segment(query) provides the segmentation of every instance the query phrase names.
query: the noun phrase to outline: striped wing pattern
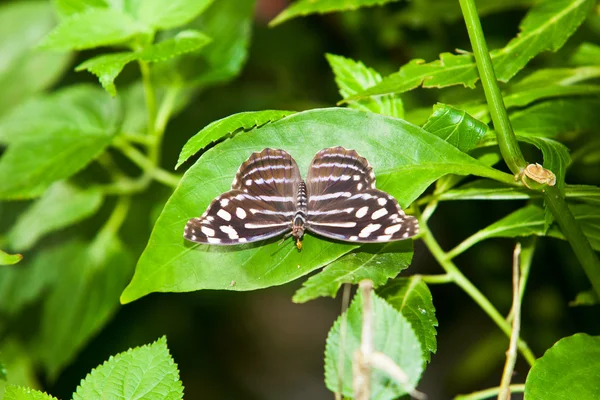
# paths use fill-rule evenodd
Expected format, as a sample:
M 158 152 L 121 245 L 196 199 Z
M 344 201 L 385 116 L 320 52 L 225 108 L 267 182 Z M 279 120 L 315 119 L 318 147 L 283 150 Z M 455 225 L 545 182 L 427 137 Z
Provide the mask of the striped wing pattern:
M 375 177 L 371 167 L 366 159 L 353 150 L 347 150 L 341 147 L 334 147 L 319 151 L 310 166 L 307 178 L 308 204 L 307 230 L 326 237 L 344 241 L 364 243 L 393 241 L 409 238 L 418 233 L 418 222 L 415 217 L 407 216 L 392 196 L 375 188 Z
M 309 168 L 306 184 L 302 180 L 297 164 L 291 156 L 283 150 L 267 149 L 253 154 L 240 167 L 234 179 L 231 189 L 214 199 L 202 216 L 189 220 L 184 231 L 184 237 L 190 241 L 209 244 L 226 245 L 258 241 L 278 236 L 289 232 L 296 238 L 298 249 L 305 229 L 318 235 L 343 241 L 362 243 L 385 242 L 405 239 L 416 235 L 419 229 L 417 219 L 404 213 L 394 197 L 375 188 L 375 176 L 367 160 L 355 151 L 336 146 L 322 150 L 316 154 Z
M 193 242 L 224 245 L 252 242 L 278 236 L 292 229 L 292 219 L 296 213 L 297 195 L 299 186 L 302 181 L 298 167 L 294 159 L 284 150 L 265 149 L 260 152 L 252 154 L 250 158 L 241 165 L 234 179 L 231 190 L 215 198 L 201 217 L 189 220 L 184 231 L 184 237 Z

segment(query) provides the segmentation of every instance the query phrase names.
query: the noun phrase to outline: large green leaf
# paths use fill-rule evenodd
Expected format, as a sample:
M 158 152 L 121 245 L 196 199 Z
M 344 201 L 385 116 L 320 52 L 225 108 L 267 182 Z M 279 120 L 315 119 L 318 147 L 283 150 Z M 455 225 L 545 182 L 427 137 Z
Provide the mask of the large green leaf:
M 23 256 L 20 254 L 9 254 L 1 250 L 0 251 L 0 266 L 3 265 L 12 265 L 17 263 L 22 260 Z
M 51 30 L 55 23 L 51 6 L 47 1 L 8 2 L 0 6 L 0 54 L 2 54 L 2 62 L 0 66 L 0 115 L 4 113 L 32 95 L 54 84 L 66 70 L 71 59 L 70 55 L 66 53 L 56 53 L 39 50 L 34 48 L 43 36 Z
M 297 0 L 278 15 L 270 22 L 270 26 L 274 26 L 290 19 L 301 16 L 304 16 L 317 13 L 321 14 L 340 11 L 346 11 L 355 10 L 362 7 L 368 7 L 386 4 L 387 3 L 398 1 L 399 0 L 346 0 L 342 1 L 336 0 Z
M 174 37 L 149 46 L 137 52 L 123 52 L 100 55 L 87 60 L 76 67 L 76 71 L 87 70 L 97 76 L 101 84 L 111 95 L 115 96 L 117 91 L 113 82 L 127 64 L 135 60 L 142 60 L 150 62 L 164 61 L 183 54 L 197 51 L 209 43 L 211 39 L 200 32 L 191 30 L 181 32 Z
M 541 400 L 592 399 L 596 398 L 600 392 L 600 337 L 580 333 L 561 339 L 540 358 L 534 364 L 527 377 L 525 385 L 525 400 Z
M 161 0 L 144 0 L 132 2 L 138 4 L 138 8 L 133 13 L 140 22 L 154 29 L 168 29 L 180 26 L 188 23 L 202 13 L 214 0 L 171 0 L 167 1 Z
M 158 64 L 155 68 L 156 76 L 172 83 L 181 84 L 181 81 L 201 87 L 230 80 L 239 73 L 247 57 L 255 0 L 220 0 L 212 3 L 208 9 L 197 18 L 181 29 L 194 29 L 204 33 L 213 40 L 198 54 L 187 54 L 165 63 Z M 169 32 L 169 36 L 174 36 L 177 32 Z
M 74 14 L 66 18 L 52 31 L 48 34 L 41 44 L 42 48 L 60 50 L 80 50 L 109 45 L 120 44 L 127 41 L 135 35 L 144 32 L 145 27 L 137 22 L 129 15 L 124 12 L 115 9 L 105 8 L 91 8 L 80 13 Z
M 72 242 L 68 261 L 63 264 L 51 264 L 47 266 L 59 269 L 60 277 L 52 287 L 43 305 L 43 313 L 39 335 L 36 341 L 41 360 L 51 380 L 56 378 L 60 372 L 83 346 L 109 319 L 117 309 L 119 295 L 131 275 L 132 259 L 126 248 L 111 232 L 103 231 L 92 243 L 86 243 L 78 241 Z
M 83 190 L 64 182 L 57 182 L 46 191 L 44 195 L 19 216 L 16 223 L 8 234 L 8 239 L 13 249 L 21 251 L 29 249 L 42 237 L 48 233 L 68 226 L 78 222 L 96 213 L 102 204 L 103 196 L 99 190 Z
M 474 148 L 486 132 L 488 128 L 486 124 L 476 119 L 462 110 L 457 109 L 445 104 L 438 103 L 434 107 L 434 112 L 423 127 L 427 131 L 434 134 L 450 143 L 462 151 L 467 152 Z
M 43 392 L 28 388 L 21 387 L 13 385 L 8 385 L 4 393 L 3 399 L 6 400 L 57 400 L 56 398 L 47 394 Z
M 402 370 L 406 375 L 409 387 L 402 387 L 383 372 L 376 369 L 372 372 L 370 384 L 371 398 L 381 400 L 394 399 L 406 394 L 414 389 L 423 371 L 424 360 L 419 341 L 411 325 L 405 317 L 379 296 L 372 294 L 372 314 L 373 350 L 384 354 L 391 358 Z M 346 332 L 342 333 L 342 316 L 337 319 L 329 333 L 327 340 L 325 354 L 325 381 L 327 388 L 334 392 L 338 392 L 340 377 L 343 377 L 342 394 L 350 398 L 353 396 L 352 380 L 352 362 L 355 352 L 360 349 L 363 314 L 363 299 L 361 294 L 355 296 L 346 314 L 347 322 L 345 326 Z M 340 372 L 340 359 L 343 355 L 343 368 Z
M 73 86 L 52 95 L 30 101 L 7 115 L 0 123 L 0 142 L 9 143 L 8 148 L 0 159 L 0 176 L 10 176 L 11 179 L 0 179 L 0 198 L 25 198 L 39 196 L 55 181 L 69 177 L 84 167 L 102 152 L 108 146 L 117 130 L 117 125 L 119 120 L 118 103 L 98 88 L 87 86 Z
M 64 18 L 74 14 L 80 13 L 93 8 L 104 8 L 109 6 L 111 0 L 52 0 L 52 3 L 56 12 L 59 16 Z
M 370 279 L 376 288 L 387 282 L 389 278 L 393 278 L 409 266 L 413 256 L 412 241 L 402 241 L 383 245 L 369 245 L 361 247 L 358 251 L 348 254 L 334 261 L 325 267 L 322 272 L 312 276 L 304 282 L 303 286 L 296 292 L 293 298 L 293 302 L 302 303 L 323 296 L 334 297 L 343 283 L 349 283 L 356 284 L 364 279 Z
M 496 76 L 500 81 L 507 82 L 527 64 L 529 60 L 541 52 L 548 50 L 554 51 L 558 50 L 585 19 L 594 6 L 596 0 L 544 0 L 533 6 L 520 25 L 520 33 L 504 47 L 490 52 Z M 475 83 L 479 78 L 473 55 L 469 54 L 456 55 L 449 53 L 442 53 L 439 60 L 427 63 L 420 59 L 411 61 L 402 67 L 399 71 L 384 78 L 382 82 L 349 99 L 355 100 L 370 96 L 394 93 L 401 93 L 421 86 L 426 88 L 435 87 L 442 87 L 461 84 L 467 87 L 475 87 Z
M 162 337 L 152 344 L 131 349 L 112 357 L 100 366 L 91 371 L 81 382 L 73 396 L 73 400 L 94 400 L 113 399 L 134 400 L 138 399 L 159 400 L 176 400 L 183 399 L 183 387 L 177 367 L 171 356 L 167 347 L 166 339 Z
M 409 321 L 421 344 L 424 360 L 429 362 L 431 358 L 431 353 L 437 352 L 436 329 L 438 322 L 436 316 L 431 293 L 425 282 L 418 277 L 413 277 L 409 278 L 397 278 L 380 290 L 377 293 L 397 310 Z
M 380 82 L 382 78 L 380 74 L 374 70 L 365 66 L 362 62 L 331 54 L 327 54 L 326 57 L 335 75 L 335 80 L 342 98 L 346 98 L 362 91 Z M 404 118 L 404 108 L 402 100 L 399 96 L 391 95 L 386 95 L 375 98 L 349 102 L 349 107 L 365 111 L 369 111 L 400 118 Z
M 211 123 L 189 139 L 184 146 L 181 152 L 175 169 L 179 168 L 183 164 L 192 156 L 203 149 L 210 144 L 218 141 L 240 130 L 249 130 L 280 119 L 286 116 L 294 113 L 294 111 L 272 110 L 264 110 L 253 112 L 245 112 L 234 114 Z
M 396 197 L 402 206 L 406 206 L 416 199 L 433 181 L 446 174 L 475 174 L 504 180 L 506 175 L 484 165 L 437 137 L 404 121 L 372 113 L 366 113 L 344 108 L 332 108 L 297 113 L 262 127 L 233 137 L 210 149 L 187 171 L 159 217 L 147 246 L 138 263 L 135 276 L 121 298 L 122 302 L 129 302 L 154 291 L 191 291 L 201 289 L 251 290 L 286 283 L 328 264 L 353 249 L 354 245 L 322 240 L 307 234 L 301 253 L 289 242 L 280 246 L 275 241 L 231 247 L 209 246 L 190 243 L 183 239 L 183 230 L 188 219 L 199 216 L 214 198 L 230 188 L 234 176 L 241 163 L 249 157 L 251 153 L 268 147 L 285 149 L 293 156 L 304 174 L 315 153 L 324 148 L 339 145 L 356 149 L 371 162 L 377 177 L 378 187 Z

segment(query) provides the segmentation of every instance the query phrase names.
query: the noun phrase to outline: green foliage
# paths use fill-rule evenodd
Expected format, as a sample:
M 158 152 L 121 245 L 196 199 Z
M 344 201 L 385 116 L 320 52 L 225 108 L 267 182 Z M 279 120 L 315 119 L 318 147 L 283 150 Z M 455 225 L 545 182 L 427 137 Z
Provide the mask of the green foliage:
M 121 399 L 127 399 L 172 400 L 183 399 L 183 386 L 179 378 L 179 372 L 168 350 L 164 336 L 152 344 L 128 350 L 113 357 L 100 366 L 91 371 L 82 381 L 73 396 L 73 400 L 85 400 L 104 399 L 108 397 L 117 397 Z
M 318 13 L 322 14 L 331 12 L 340 11 L 355 10 L 361 7 L 369 7 L 393 2 L 399 0 L 345 0 L 341 1 L 337 0 L 298 0 L 291 5 L 270 22 L 270 26 L 274 26 L 290 19 L 300 16 L 305 16 L 311 14 Z
M 431 358 L 431 353 L 437 352 L 436 329 L 438 323 L 435 313 L 435 309 L 432 300 L 432 296 L 426 284 L 419 277 L 413 277 L 409 278 L 397 278 L 377 293 L 403 315 L 410 323 L 419 340 L 423 352 L 422 356 L 425 361 L 429 362 Z
M 260 25 L 273 15 L 263 1 L 254 13 L 255 0 L 34 0 L 0 5 L 0 200 L 0 277 L 0 393 L 6 387 L 3 399 L 50 399 L 42 390 L 63 393 L 73 371 L 61 374 L 97 336 L 93 352 L 103 352 L 109 333 L 100 333 L 123 304 L 155 292 L 184 292 L 205 289 L 248 291 L 281 285 L 312 273 L 291 298 L 296 303 L 337 295 L 341 286 L 369 279 L 378 292 L 372 295 L 374 350 L 391 358 L 408 378 L 405 383 L 376 368 L 372 371 L 371 398 L 393 399 L 412 391 L 437 349 L 437 319 L 429 284 L 453 284 L 466 293 L 508 337 L 513 326 L 491 301 L 505 308 L 509 301 L 508 256 L 498 257 L 489 239 L 502 238 L 523 242 L 520 297 L 529 296 L 529 270 L 536 243 L 555 239 L 568 240 L 576 258 L 562 246 L 545 246 L 546 254 L 536 253 L 536 263 L 569 260 L 569 293 L 579 293 L 571 306 L 597 305 L 600 291 L 600 235 L 600 190 L 597 186 L 600 140 L 595 135 L 600 122 L 600 47 L 596 45 L 600 28 L 594 0 L 478 0 L 476 16 L 474 0 L 424 0 L 394 4 L 393 0 L 297 0 L 270 22 L 273 26 L 300 16 L 372 8 L 311 19 L 310 29 L 301 21 L 271 31 Z M 297 161 L 303 175 L 317 150 L 337 145 L 357 150 L 373 166 L 378 188 L 395 196 L 406 212 L 419 218 L 415 262 L 420 264 L 423 245 L 445 273 L 415 276 L 412 241 L 366 245 L 328 240 L 307 234 L 301 252 L 289 241 L 273 240 L 236 246 L 209 246 L 187 242 L 181 235 L 188 219 L 200 216 L 214 198 L 229 189 L 239 165 L 253 153 L 268 147 L 286 149 Z M 552 312 L 525 302 L 517 350 L 532 366 L 525 388 L 525 398 L 590 397 L 597 391 L 598 338 L 579 334 L 560 340 L 537 361 L 530 349 L 557 341 L 562 332 L 551 327 L 564 325 L 551 301 L 542 301 Z M 163 337 L 154 343 L 112 357 L 82 380 L 73 399 L 119 398 L 182 399 L 184 389 Z M 363 295 L 359 294 L 330 330 L 325 353 L 325 384 L 352 399 L 353 358 L 362 341 Z M 125 349 L 149 329 L 178 329 L 168 318 L 185 320 L 189 299 L 168 305 L 158 297 L 160 304 L 150 323 L 142 318 L 148 302 L 136 303 L 142 319 L 117 327 Z M 494 332 L 491 339 L 465 345 L 492 370 L 507 350 Z M 543 157 L 543 167 L 556 175 L 556 188 L 521 176 L 518 172 Z M 72 50 L 89 50 L 75 70 L 92 72 L 104 88 L 79 83 L 91 77 L 66 71 L 75 57 Z M 236 313 L 241 325 L 258 311 L 269 319 L 275 314 L 252 300 Z M 210 328 L 198 336 L 198 372 L 205 369 Z M 485 214 L 486 225 L 449 251 L 442 249 L 451 237 L 481 228 L 478 216 Z M 460 271 L 471 255 L 471 264 L 484 266 L 472 282 Z M 228 88 L 204 90 L 238 76 L 247 58 L 252 66 Z M 481 51 L 485 41 L 497 49 L 490 52 L 499 87 Z M 482 374 L 467 373 L 478 366 L 453 360 L 452 367 L 473 379 Z M 465 309 L 463 296 L 452 296 L 453 307 L 438 307 L 438 313 Z M 179 152 L 176 169 L 195 157 L 183 176 L 168 172 Z M 466 329 L 470 319 L 459 315 L 447 332 Z M 465 22 L 474 52 L 447 53 L 448 49 L 466 47 Z M 335 101 L 334 81 L 347 108 L 323 108 Z M 334 76 L 324 66 L 323 53 L 332 47 L 353 57 L 324 54 Z M 449 201 L 481 200 L 451 209 L 439 205 Z M 237 299 L 218 303 L 228 316 Z M 473 387 L 478 383 L 451 379 L 459 387 Z M 248 58 L 251 33 L 256 34 L 252 57 Z M 438 92 L 412 89 L 455 86 Z M 481 77 L 486 91 L 472 89 Z M 575 272 L 578 260 L 588 279 Z M 513 201 L 497 209 L 494 200 Z M 497 279 L 493 271 L 506 271 L 505 279 Z M 212 325 L 201 313 L 202 329 Z M 235 390 L 220 397 L 242 397 Z M 478 251 L 457 257 L 477 244 Z M 486 38 L 478 27 L 483 15 Z M 266 109 L 271 107 L 305 111 L 297 112 Z M 191 384 L 188 397 L 199 397 Z M 399 71 L 385 77 L 376 71 Z M 397 60 L 411 60 L 398 69 Z M 497 120 L 511 121 L 512 130 Z M 579 307 L 582 316 L 592 307 Z M 210 378 L 193 376 L 191 382 Z
M 49 395 L 43 392 L 27 388 L 11 385 L 6 387 L 3 398 L 5 400 L 57 400 L 56 398 Z
M 462 151 L 467 152 L 473 149 L 487 131 L 487 125 L 469 115 L 465 111 L 459 110 L 444 104 L 438 104 L 434 106 L 434 112 L 422 128 L 427 131 L 436 135 L 455 146 Z
M 352 60 L 344 57 L 331 54 L 327 54 L 326 57 L 334 73 L 336 83 L 339 89 L 340 94 L 344 99 L 356 94 L 382 81 L 381 75 L 374 70 L 365 66 L 362 62 Z M 404 118 L 404 107 L 402 101 L 399 96 L 389 95 L 376 98 L 349 102 L 349 107 L 360 110 L 373 112 L 400 118 Z
M 189 158 L 209 145 L 236 133 L 241 130 L 247 131 L 252 129 L 277 120 L 294 113 L 293 111 L 266 110 L 255 112 L 246 112 L 235 114 L 213 122 L 191 137 L 184 146 L 179 156 L 176 169 L 186 162 Z
M 357 246 L 350 244 L 335 243 L 307 235 L 301 253 L 288 242 L 283 248 L 276 241 L 266 244 L 252 244 L 223 248 L 189 243 L 183 239 L 183 229 L 188 219 L 199 216 L 214 198 L 228 189 L 239 166 L 253 151 L 259 151 L 266 147 L 287 149 L 297 161 L 301 171 L 306 171 L 315 153 L 323 148 L 339 145 L 360 149 L 361 154 L 371 162 L 379 182 L 378 187 L 395 196 L 403 206 L 410 204 L 435 180 L 448 173 L 481 175 L 503 179 L 504 175 L 480 163 L 434 135 L 404 121 L 370 113 L 334 108 L 294 114 L 286 118 L 234 137 L 207 151 L 186 173 L 158 219 L 147 247 L 137 264 L 135 276 L 121 298 L 122 302 L 129 302 L 154 291 L 188 291 L 202 289 L 250 290 L 286 283 L 328 264 Z M 365 131 L 379 132 L 378 136 L 364 136 Z M 324 130 L 329 131 L 327 136 L 319 135 Z M 199 185 L 204 186 L 201 193 L 197 189 Z
M 405 241 L 384 245 L 370 245 L 364 246 L 358 251 L 347 254 L 329 264 L 319 273 L 312 276 L 303 283 L 303 287 L 296 292 L 293 298 L 293 302 L 302 303 L 323 296 L 334 297 L 343 283 L 357 284 L 364 279 L 370 279 L 376 288 L 383 285 L 390 279 L 394 277 L 409 266 L 413 255 L 412 243 Z
M 406 394 L 414 388 L 422 375 L 424 360 L 418 338 L 409 322 L 403 315 L 384 300 L 376 295 L 372 295 L 373 323 L 372 327 L 373 337 L 373 351 L 387 354 L 401 368 L 407 378 L 408 387 L 403 387 L 382 371 L 374 370 L 371 375 L 371 398 L 382 399 L 394 399 Z M 340 379 L 343 383 L 341 392 L 344 396 L 351 397 L 353 393 L 352 383 L 353 379 L 353 358 L 361 343 L 361 333 L 363 317 L 363 300 L 362 295 L 356 295 L 347 312 L 337 319 L 328 335 L 325 353 L 325 383 L 331 391 L 338 392 L 340 387 Z M 343 323 L 346 331 L 342 340 L 342 327 Z M 346 317 L 345 325 L 343 322 Z
M 74 86 L 45 97 L 29 101 L 6 116 L 0 125 L 0 141 L 9 142 L 8 149 L 0 160 L 0 175 L 12 177 L 0 181 L 0 198 L 7 199 L 36 197 L 40 195 L 54 182 L 73 175 L 102 153 L 111 142 L 117 130 L 119 104 L 97 88 L 86 86 Z
M 1 250 L 0 251 L 0 265 L 12 265 L 17 263 L 23 259 L 22 255 L 18 254 L 9 254 Z
M 66 182 L 57 182 L 46 191 L 43 196 L 22 213 L 8 235 L 9 242 L 12 248 L 20 251 L 30 249 L 40 238 L 49 233 L 74 224 L 96 213 L 102 204 L 103 198 L 102 191 L 95 189 L 81 189 Z
M 34 49 L 42 37 L 51 30 L 54 25 L 53 9 L 47 1 L 28 1 L 26 2 L 17 2 L 5 3 L 0 6 L 0 52 L 2 56 L 2 65 L 0 69 L 0 115 L 35 94 L 53 85 L 65 71 L 71 58 L 69 54 L 58 54 Z
M 600 381 L 598 373 L 600 369 L 600 338 L 583 334 L 575 334 L 575 335 L 561 339 L 540 358 L 536 362 L 528 374 L 525 386 L 525 399 L 530 400 L 544 399 L 549 400 L 570 398 L 585 399 L 593 399 L 600 391 Z
M 595 3 L 594 0 L 554 0 L 543 1 L 533 7 L 521 23 L 519 35 L 508 43 L 505 47 L 490 52 L 497 78 L 505 83 L 509 80 L 526 65 L 528 61 L 543 51 L 549 50 L 554 51 L 558 50 L 588 15 Z M 442 53 L 439 60 L 429 63 L 419 59 L 410 61 L 397 72 L 384 78 L 382 82 L 350 98 L 352 100 L 370 96 L 394 93 L 401 93 L 421 86 L 425 88 L 442 87 L 461 84 L 467 87 L 474 88 L 476 82 L 479 78 L 474 58 L 471 54 L 456 55 L 449 53 Z

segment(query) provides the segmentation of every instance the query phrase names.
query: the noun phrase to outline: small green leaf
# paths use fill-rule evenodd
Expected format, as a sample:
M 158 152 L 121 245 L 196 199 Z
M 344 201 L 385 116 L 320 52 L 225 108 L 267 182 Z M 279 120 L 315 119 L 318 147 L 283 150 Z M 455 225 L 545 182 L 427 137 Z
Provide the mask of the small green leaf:
M 51 264 L 47 266 L 56 268 L 60 278 L 50 288 L 50 292 L 43 305 L 41 327 L 36 341 L 41 360 L 50 378 L 55 379 L 61 371 L 92 336 L 107 322 L 117 309 L 119 296 L 131 274 L 132 258 L 120 241 L 110 232 L 104 231 L 91 243 L 75 241 L 69 243 L 69 258 L 64 264 Z
M 76 173 L 104 151 L 109 144 L 117 130 L 119 104 L 100 89 L 87 86 L 76 86 L 67 88 L 52 95 L 31 101 L 14 110 L 0 122 L 0 140 L 10 144 L 0 159 L 0 176 L 10 176 L 11 179 L 0 179 L 0 198 L 8 199 L 21 198 L 29 198 L 41 195 L 53 182 L 66 178 Z
M 381 6 L 387 3 L 398 1 L 399 0 L 346 0 L 342 1 L 336 0 L 297 0 L 274 18 L 269 24 L 271 27 L 282 23 L 290 19 L 317 13 L 322 14 L 343 11 L 351 11 L 363 7 Z
M 436 329 L 438 323 L 436 316 L 431 293 L 425 282 L 416 276 L 409 278 L 397 278 L 377 292 L 378 294 L 403 315 L 410 323 L 421 344 L 424 360 L 429 362 L 431 358 L 431 353 L 437 352 Z
M 78 71 L 87 70 L 98 77 L 101 84 L 109 94 L 116 97 L 116 89 L 114 83 L 114 81 L 128 63 L 136 59 L 136 54 L 132 52 L 120 52 L 118 53 L 105 54 L 94 57 L 85 61 L 76 67 L 75 70 Z
M 303 303 L 322 296 L 334 297 L 343 283 L 356 284 L 365 278 L 373 281 L 374 287 L 378 287 L 386 283 L 388 279 L 396 276 L 410 265 L 413 256 L 412 241 L 402 241 L 383 245 L 369 245 L 363 246 L 357 251 L 341 257 L 325 267 L 322 272 L 312 276 L 304 282 L 303 286 L 294 294 L 293 301 L 297 303 Z
M 4 113 L 33 95 L 53 85 L 67 70 L 72 57 L 67 53 L 53 53 L 34 48 L 39 42 L 55 25 L 55 18 L 50 4 L 46 1 L 21 1 L 19 2 L 4 2 L 0 7 L 0 54 L 2 54 L 2 64 L 0 68 L 0 115 Z
M 73 400 L 98 400 L 110 398 L 127 399 L 170 400 L 183 399 L 183 387 L 177 367 L 171 356 L 167 347 L 166 338 L 162 337 L 152 344 L 131 349 L 112 357 L 100 366 L 91 371 L 81 382 L 73 396 Z
M 100 55 L 87 60 L 75 68 L 76 71 L 87 70 L 97 76 L 101 84 L 112 96 L 116 96 L 116 90 L 114 81 L 128 63 L 140 59 L 145 61 L 152 62 L 163 61 L 180 55 L 198 50 L 210 42 L 210 38 L 198 31 L 189 30 L 182 32 L 172 39 L 168 39 L 147 47 L 143 50 L 138 52 L 123 52 Z
M 272 110 L 265 110 L 253 112 L 245 112 L 234 114 L 219 120 L 212 122 L 187 141 L 181 152 L 175 169 L 179 168 L 183 164 L 192 156 L 203 149 L 210 144 L 218 141 L 240 130 L 250 130 L 285 117 L 294 113 L 294 111 Z
M 525 385 L 525 400 L 532 400 L 595 399 L 600 391 L 600 337 L 579 333 L 572 336 L 561 339 L 540 358 L 534 364 L 527 377 Z
M 0 310 L 3 314 L 10 315 L 15 315 L 24 308 L 40 298 L 44 291 L 54 283 L 59 275 L 58 271 L 60 267 L 54 267 L 68 263 L 74 250 L 73 246 L 63 245 L 44 248 L 28 259 L 20 267 L 0 269 Z
M 200 49 L 211 42 L 211 38 L 200 32 L 195 30 L 187 30 L 179 33 L 173 38 L 162 41 L 148 47 L 139 53 L 138 59 L 139 58 L 145 61 L 152 62 L 163 61 L 175 57 L 179 55 L 196 51 Z
M 597 112 L 600 107 L 600 99 L 594 98 L 569 98 L 546 101 L 515 113 L 510 117 L 514 130 L 519 133 L 534 136 L 543 136 L 551 138 L 555 138 L 559 135 L 563 137 L 569 134 L 576 134 L 582 132 L 595 132 L 600 123 L 600 113 Z
M 569 302 L 569 306 L 575 307 L 576 306 L 591 306 L 600 304 L 600 300 L 597 295 L 594 291 L 590 289 L 590 290 L 579 292 L 576 297 L 573 301 Z
M 99 190 L 83 190 L 64 182 L 57 182 L 46 191 L 44 195 L 19 216 L 16 223 L 8 234 L 8 239 L 12 248 L 21 251 L 28 250 L 42 237 L 48 233 L 55 231 L 76 223 L 95 214 L 102 204 L 103 196 Z
M 574 65 L 600 65 L 600 47 L 599 45 L 587 42 L 584 42 L 577 48 L 571 57 L 570 62 Z
M 43 392 L 28 388 L 12 385 L 8 385 L 5 390 L 3 400 L 57 400 L 56 398 L 49 395 Z
M 566 68 L 540 69 L 535 71 L 521 80 L 510 86 L 502 92 L 506 108 L 524 107 L 536 101 L 558 97 L 592 95 L 600 94 L 600 85 L 594 85 L 587 81 L 600 78 L 600 67 L 582 67 L 578 68 Z M 467 111 L 476 118 L 488 123 L 490 119 L 487 103 L 481 102 L 476 105 L 464 104 L 458 107 Z
M 190 53 L 161 64 L 157 64 L 154 69 L 157 76 L 168 82 L 180 85 L 183 81 L 188 85 L 203 87 L 214 84 L 228 81 L 239 73 L 247 57 L 254 11 L 255 0 L 220 0 L 212 3 L 208 9 L 197 18 L 183 28 L 201 31 L 213 40 L 199 53 Z M 167 32 L 171 37 L 177 32 Z
M 445 104 L 438 103 L 434 107 L 434 112 L 423 127 L 427 131 L 445 140 L 462 151 L 467 152 L 473 149 L 486 132 L 488 128 L 487 125 L 469 115 L 465 111 L 459 110 Z
M 203 12 L 214 0 L 170 0 L 166 2 L 163 0 L 144 0 L 139 2 L 138 9 L 134 12 L 138 20 L 142 23 L 155 29 L 168 29 L 184 25 L 190 22 Z
M 97 47 L 124 43 L 135 35 L 144 32 L 144 27 L 140 25 L 132 18 L 128 15 L 116 9 L 104 8 L 91 8 L 83 12 L 72 15 L 66 18 L 51 32 L 46 37 L 39 46 L 47 49 L 64 50 L 81 50 Z
M 53 0 L 52 3 L 57 14 L 62 17 L 67 17 L 73 14 L 81 13 L 90 9 L 97 8 L 106 8 L 108 4 L 112 0 Z
M 521 32 L 504 47 L 490 52 L 496 76 L 500 81 L 507 82 L 529 62 L 529 60 L 541 52 L 548 50 L 557 51 L 585 19 L 594 6 L 596 0 L 554 0 L 540 2 L 533 6 L 521 23 L 520 28 Z M 439 60 L 427 63 L 423 60 L 413 60 L 402 67 L 399 71 L 384 78 L 382 82 L 350 98 L 350 100 L 356 100 L 370 96 L 404 92 L 420 86 L 425 88 L 442 87 L 461 84 L 472 89 L 479 78 L 474 58 L 471 54 L 456 55 L 448 53 L 442 53 Z
M 380 400 L 393 399 L 403 396 L 416 387 L 422 373 L 424 361 L 419 341 L 411 325 L 404 316 L 379 296 L 372 294 L 372 314 L 373 350 L 385 354 L 393 360 L 404 372 L 411 387 L 402 387 L 383 372 L 378 370 L 372 372 L 370 385 L 371 391 L 371 398 Z M 361 294 L 355 296 L 347 312 L 346 332 L 342 333 L 342 316 L 337 319 L 329 333 L 326 344 L 325 357 L 325 381 L 327 388 L 333 392 L 338 392 L 340 377 L 343 377 L 342 395 L 349 397 L 353 397 L 352 378 L 352 362 L 355 352 L 360 349 L 363 314 L 363 300 Z M 343 370 L 339 371 L 340 357 L 343 357 Z M 341 337 L 345 333 L 345 343 L 343 343 Z
M 362 62 L 331 54 L 326 54 L 326 57 L 335 75 L 335 80 L 339 90 L 340 94 L 344 99 L 368 88 L 380 82 L 382 79 L 381 75 L 374 70 L 365 66 Z M 389 95 L 375 98 L 349 102 L 349 107 L 365 111 L 370 111 L 399 118 L 404 118 L 404 108 L 402 100 L 399 96 Z
M 228 190 L 239 167 L 252 153 L 268 147 L 285 149 L 293 156 L 302 171 L 307 171 L 310 162 L 316 153 L 324 148 L 339 145 L 356 149 L 369 160 L 377 177 L 377 187 L 391 194 L 405 207 L 415 199 L 433 182 L 441 176 L 451 173 L 463 175 L 472 174 L 488 177 L 505 177 L 505 175 L 484 165 L 437 137 L 403 120 L 344 108 L 312 110 L 298 113 L 222 142 L 207 151 L 185 174 L 157 221 L 147 246 L 138 263 L 134 278 L 121 297 L 122 302 L 129 302 L 155 291 L 173 291 L 178 292 L 205 289 L 252 290 L 286 283 L 326 265 L 352 250 L 355 246 L 316 238 L 310 235 L 305 236 L 301 253 L 289 242 L 280 246 L 274 241 L 225 248 L 189 243 L 182 237 L 185 224 L 189 219 L 200 215 L 215 197 Z M 367 136 L 365 132 L 377 132 Z
M 460 251 L 454 252 L 453 257 L 461 253 L 477 243 L 490 238 L 501 237 L 514 238 L 512 237 L 537 236 L 549 236 L 562 239 L 566 239 L 558 226 L 554 225 L 547 231 L 546 220 L 544 209 L 536 205 L 529 205 L 514 212 L 494 223 L 476 233 L 460 245 Z M 595 250 L 600 250 L 600 208 L 587 204 L 569 204 L 569 208 L 580 225 L 581 228 Z
M 23 256 L 20 254 L 9 254 L 1 250 L 0 251 L 0 265 L 12 265 L 17 263 L 23 259 Z

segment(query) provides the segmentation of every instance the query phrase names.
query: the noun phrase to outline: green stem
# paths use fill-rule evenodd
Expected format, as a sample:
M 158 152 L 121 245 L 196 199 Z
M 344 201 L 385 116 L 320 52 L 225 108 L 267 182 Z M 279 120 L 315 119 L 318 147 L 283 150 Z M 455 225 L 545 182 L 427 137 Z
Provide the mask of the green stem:
M 497 396 L 501 388 L 497 387 L 496 388 L 492 388 L 476 392 L 466 395 L 460 395 L 455 397 L 454 400 L 482 400 L 491 398 Z M 523 393 L 525 389 L 525 384 L 515 384 L 509 386 L 511 393 Z
M 125 141 L 118 138 L 116 138 L 113 144 L 131 160 L 143 170 L 145 175 L 153 176 L 158 181 L 168 186 L 175 187 L 178 185 L 180 178 L 177 176 L 159 168 L 153 161 L 148 158 L 136 148 Z
M 485 296 L 468 280 L 451 260 L 447 256 L 437 242 L 428 227 L 426 223 L 421 223 L 421 237 L 434 257 L 446 272 L 447 274 L 452 276 L 453 281 L 473 299 L 509 338 L 511 331 L 511 326 L 502 316 Z M 534 365 L 535 357 L 526 343 L 519 338 L 518 347 L 521 353 L 530 365 Z
M 150 68 L 148 63 L 144 61 L 140 60 L 139 63 L 143 84 L 145 95 L 146 105 L 148 116 L 148 128 L 147 126 L 149 136 L 155 136 L 155 130 L 157 114 L 156 105 L 156 98 L 152 83 L 151 78 Z
M 500 90 L 498 86 L 492 62 L 487 46 L 478 15 L 474 0 L 459 0 L 465 22 L 473 50 L 480 77 L 496 133 L 500 150 L 503 157 L 507 165 L 514 175 L 520 174 L 527 164 L 522 154 L 515 135 L 512 129 Z
M 429 284 L 441 284 L 450 283 L 454 282 L 453 276 L 449 274 L 440 274 L 436 275 L 414 275 L 414 277 L 420 279 Z
M 591 283 L 596 295 L 600 297 L 600 261 L 567 205 L 558 188 L 554 186 L 547 186 L 543 191 L 546 204 L 551 211 L 554 217 L 571 246 L 576 256 L 583 268 Z
M 128 213 L 130 205 L 130 196 L 120 196 L 117 201 L 116 205 L 107 221 L 101 229 L 99 234 L 102 234 L 102 232 L 109 232 L 113 234 L 117 233 L 122 225 Z

